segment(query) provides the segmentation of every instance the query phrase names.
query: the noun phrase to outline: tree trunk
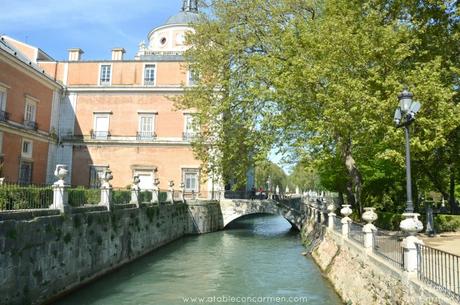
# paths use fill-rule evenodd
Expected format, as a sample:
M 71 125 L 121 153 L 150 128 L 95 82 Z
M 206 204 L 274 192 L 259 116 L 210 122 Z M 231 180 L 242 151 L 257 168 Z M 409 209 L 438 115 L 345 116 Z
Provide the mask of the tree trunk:
M 456 213 L 457 210 L 458 212 L 458 207 L 455 196 L 455 173 L 454 166 L 451 166 L 450 169 L 450 176 L 449 195 L 449 203 L 451 211 L 452 214 Z
M 350 182 L 347 187 L 347 191 L 353 195 L 353 200 L 357 209 L 358 215 L 361 216 L 363 211 L 361 200 L 362 186 L 362 177 L 358 169 L 355 161 L 352 155 L 351 148 L 351 139 L 346 144 L 343 151 L 343 156 L 346 167 L 350 178 Z

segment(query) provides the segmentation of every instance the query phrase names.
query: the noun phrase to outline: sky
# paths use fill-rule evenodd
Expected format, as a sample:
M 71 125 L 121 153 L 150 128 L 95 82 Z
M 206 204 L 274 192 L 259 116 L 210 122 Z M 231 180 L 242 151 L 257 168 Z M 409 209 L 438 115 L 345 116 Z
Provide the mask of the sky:
M 0 0 L 0 35 L 6 35 L 40 48 L 56 60 L 66 60 L 68 56 L 67 52 L 68 48 L 80 48 L 84 50 L 83 60 L 90 60 L 111 59 L 111 48 L 120 47 L 126 48 L 127 53 L 125 59 L 133 59 L 138 48 L 139 41 L 147 40 L 147 34 L 154 28 L 163 24 L 171 16 L 179 12 L 182 4 L 182 0 L 135 0 L 131 2 L 124 0 Z

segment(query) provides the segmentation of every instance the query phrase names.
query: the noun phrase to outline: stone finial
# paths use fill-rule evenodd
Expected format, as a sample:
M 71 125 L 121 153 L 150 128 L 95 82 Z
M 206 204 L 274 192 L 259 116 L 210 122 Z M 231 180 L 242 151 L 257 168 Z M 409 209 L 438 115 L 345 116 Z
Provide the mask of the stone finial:
M 64 181 L 68 174 L 68 172 L 67 165 L 62 164 L 58 164 L 57 166 L 56 164 L 56 170 L 55 168 L 54 174 L 59 180 L 58 182 Z
M 181 194 L 180 195 L 182 203 L 185 203 L 185 183 L 182 182 L 180 186 L 180 190 Z
M 67 188 L 70 187 L 66 185 L 64 180 L 68 174 L 67 165 L 60 164 L 56 166 L 54 174 L 59 180 L 53 184 L 53 204 L 48 208 L 55 209 L 59 209 L 62 213 L 66 213 L 70 210 L 70 206 L 68 204 L 68 197 Z
M 369 207 L 364 208 L 365 211 L 362 216 L 362 219 L 367 222 L 367 224 L 363 226 L 364 240 L 364 246 L 368 251 L 373 249 L 374 245 L 374 241 L 373 234 L 377 229 L 373 224 L 373 222 L 377 220 L 378 216 L 375 212 L 375 208 Z
M 0 186 L 4 184 L 5 178 L 3 177 L 1 178 L 0 179 Z
M 407 233 L 409 235 L 402 241 L 402 245 L 404 253 L 404 269 L 408 272 L 417 272 L 418 264 L 417 244 L 423 244 L 423 241 L 414 236 L 419 232 L 423 230 L 423 225 L 418 218 L 421 215 L 417 213 L 404 213 L 403 216 L 405 219 L 401 221 L 400 226 L 401 230 Z
M 102 172 L 102 173 L 100 177 L 101 182 L 101 186 L 105 187 L 110 186 L 110 181 L 114 179 L 113 178 L 112 171 L 108 168 Z
M 133 178 L 133 182 L 131 188 L 131 202 L 129 203 L 136 204 L 137 207 L 140 207 L 139 196 L 140 192 L 140 188 L 139 186 L 140 180 L 139 176 L 135 175 Z
M 110 182 L 113 178 L 112 171 L 108 168 L 102 172 L 100 176 L 101 186 L 101 200 L 99 204 L 99 205 L 106 206 L 109 211 L 111 210 L 112 200 L 112 187 L 110 183 Z
M 160 180 L 157 178 L 155 178 L 153 182 L 152 195 L 151 203 L 154 204 L 158 204 L 159 202 L 159 190 Z
M 348 217 L 352 214 L 351 205 L 345 204 L 343 206 L 342 204 L 341 214 L 344 216 L 341 221 L 342 227 L 342 234 L 344 237 L 348 237 L 349 231 L 349 224 L 352 220 Z
M 167 198 L 167 202 L 172 203 L 174 203 L 174 184 L 173 180 L 170 180 L 168 184 Z

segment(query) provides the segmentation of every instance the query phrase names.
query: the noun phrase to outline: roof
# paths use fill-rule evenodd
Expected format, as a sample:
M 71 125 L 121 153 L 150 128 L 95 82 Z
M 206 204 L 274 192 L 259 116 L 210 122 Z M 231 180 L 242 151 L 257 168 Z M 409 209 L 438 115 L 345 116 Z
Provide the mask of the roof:
M 169 18 L 165 24 L 166 25 L 179 24 L 183 24 L 188 25 L 192 23 L 197 21 L 200 15 L 196 12 L 190 11 L 182 11 L 177 14 Z
M 9 43 L 5 37 L 1 36 L 0 37 L 0 50 L 5 52 L 7 53 L 11 56 L 22 62 L 24 64 L 28 66 L 40 74 L 47 79 L 60 86 L 58 83 L 46 74 L 44 69 L 39 66 L 26 56 L 10 43 Z

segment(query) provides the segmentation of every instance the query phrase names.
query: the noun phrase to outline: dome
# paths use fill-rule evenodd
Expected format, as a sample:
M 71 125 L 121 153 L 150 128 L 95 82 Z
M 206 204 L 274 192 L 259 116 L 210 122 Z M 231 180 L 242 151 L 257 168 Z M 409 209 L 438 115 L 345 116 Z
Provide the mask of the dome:
M 194 22 L 198 20 L 199 16 L 199 14 L 195 12 L 191 11 L 182 11 L 177 14 L 169 18 L 165 24 L 165 25 L 182 24 L 188 25 L 189 24 Z

